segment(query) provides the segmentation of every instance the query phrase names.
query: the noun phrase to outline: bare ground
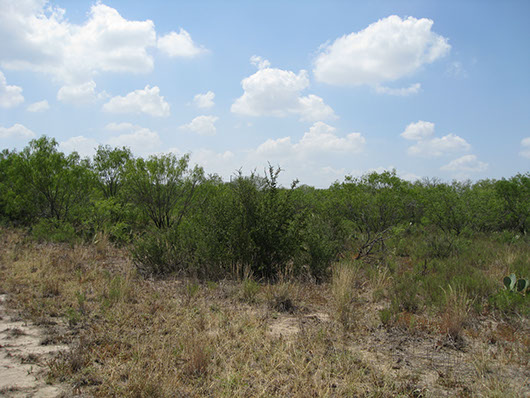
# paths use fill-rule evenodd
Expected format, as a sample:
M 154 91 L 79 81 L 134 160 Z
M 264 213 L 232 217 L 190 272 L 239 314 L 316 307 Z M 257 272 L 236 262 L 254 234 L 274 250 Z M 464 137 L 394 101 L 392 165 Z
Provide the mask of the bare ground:
M 60 396 L 63 392 L 61 386 L 46 384 L 47 361 L 56 353 L 67 348 L 63 345 L 43 345 L 46 341 L 47 333 L 45 329 L 20 319 L 8 312 L 4 305 L 7 295 L 0 295 L 0 396 L 11 397 L 25 397 L 48 398 Z

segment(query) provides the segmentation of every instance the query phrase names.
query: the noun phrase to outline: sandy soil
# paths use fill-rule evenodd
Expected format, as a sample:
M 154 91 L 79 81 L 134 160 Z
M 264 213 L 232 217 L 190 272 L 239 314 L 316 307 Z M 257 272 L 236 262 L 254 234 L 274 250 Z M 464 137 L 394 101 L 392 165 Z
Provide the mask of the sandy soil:
M 46 361 L 59 351 L 68 349 L 63 345 L 41 345 L 46 336 L 45 330 L 35 325 L 18 319 L 7 311 L 4 305 L 7 295 L 0 295 L 0 397 L 31 397 L 44 398 L 61 396 L 63 391 L 60 386 L 46 384 L 45 380 L 46 372 Z

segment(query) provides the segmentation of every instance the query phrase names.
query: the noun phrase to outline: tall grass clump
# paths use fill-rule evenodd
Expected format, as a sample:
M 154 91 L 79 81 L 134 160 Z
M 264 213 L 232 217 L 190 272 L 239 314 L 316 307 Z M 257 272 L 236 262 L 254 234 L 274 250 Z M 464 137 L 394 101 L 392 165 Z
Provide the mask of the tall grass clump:
M 335 264 L 333 269 L 332 284 L 332 291 L 334 302 L 334 315 L 336 319 L 346 331 L 352 330 L 356 325 L 358 317 L 356 311 L 360 310 L 355 307 L 359 287 L 357 285 L 359 274 L 359 268 L 355 263 L 343 261 Z

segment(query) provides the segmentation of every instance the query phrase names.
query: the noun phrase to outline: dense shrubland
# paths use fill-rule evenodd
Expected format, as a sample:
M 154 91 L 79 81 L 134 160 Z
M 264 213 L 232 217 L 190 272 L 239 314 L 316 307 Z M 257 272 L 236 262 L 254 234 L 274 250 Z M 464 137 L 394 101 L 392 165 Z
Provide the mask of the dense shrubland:
M 527 375 L 530 342 L 528 336 L 530 257 L 530 172 L 506 179 L 447 183 L 436 180 L 404 181 L 393 172 L 371 173 L 358 178 L 348 177 L 324 190 L 294 183 L 289 187 L 279 186 L 280 169 L 271 166 L 262 174 L 236 172 L 228 183 L 189 164 L 188 156 L 162 155 L 136 159 L 127 148 L 99 147 L 91 160 L 61 153 L 54 138 L 41 137 L 19 152 L 5 150 L 0 153 L 0 278 L 4 282 L 0 289 L 13 296 L 12 305 L 35 319 L 64 316 L 78 340 L 71 353 L 50 363 L 52 380 L 63 380 L 95 390 L 95 396 L 174 396 L 175 390 L 195 396 L 418 396 L 428 379 L 432 395 L 525 396 L 529 390 L 515 388 Z M 397 377 L 402 365 L 389 366 L 403 342 L 414 373 Z M 359 350 L 384 353 L 379 365 L 354 353 Z M 443 366 L 443 354 L 459 360 L 452 376 Z M 276 326 L 293 338 L 287 341 L 273 330 Z M 434 366 L 435 378 L 419 377 Z M 142 385 L 135 383 L 147 373 L 150 377 Z M 430 356 L 429 366 L 420 361 Z
M 67 156 L 59 150 L 56 140 L 44 136 L 33 141 L 20 152 L 4 150 L 0 156 L 0 218 L 4 224 L 28 227 L 36 238 L 61 241 L 91 240 L 102 234 L 118 245 L 130 245 L 137 267 L 143 274 L 161 275 L 177 273 L 207 277 L 216 277 L 249 271 L 256 277 L 269 279 L 286 272 L 321 278 L 330 274 L 329 265 L 341 256 L 350 255 L 360 258 L 392 251 L 408 255 L 404 242 L 409 234 L 420 238 L 418 250 L 427 252 L 435 258 L 449 256 L 457 251 L 466 239 L 480 232 L 502 240 L 525 239 L 530 223 L 530 173 L 520 174 L 508 179 L 445 183 L 435 180 L 424 180 L 413 183 L 400 179 L 395 172 L 371 173 L 359 178 L 348 177 L 326 189 L 316 189 L 294 182 L 289 189 L 278 185 L 279 168 L 269 167 L 265 175 L 236 173 L 228 184 L 214 176 L 206 176 L 200 167 L 190 168 L 188 155 L 179 158 L 171 154 L 136 159 L 127 148 L 99 147 L 93 159 L 81 159 L 75 152 Z

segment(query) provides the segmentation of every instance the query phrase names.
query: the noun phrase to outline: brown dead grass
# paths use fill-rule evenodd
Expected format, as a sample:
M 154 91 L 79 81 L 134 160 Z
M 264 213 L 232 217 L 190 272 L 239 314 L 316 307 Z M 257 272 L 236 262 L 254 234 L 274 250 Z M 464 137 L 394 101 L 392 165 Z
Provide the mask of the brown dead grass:
M 145 280 L 137 275 L 126 252 L 101 242 L 94 245 L 70 246 L 51 244 L 36 245 L 17 232 L 0 230 L 0 278 L 10 299 L 8 304 L 26 317 L 41 320 L 60 315 L 71 326 L 61 339 L 69 343 L 71 350 L 50 364 L 49 381 L 69 382 L 73 392 L 90 394 L 97 397 L 196 397 L 203 396 L 228 397 L 417 396 L 523 396 L 528 393 L 529 370 L 528 319 L 509 324 L 487 317 L 476 320 L 471 327 L 466 324 L 467 298 L 457 290 L 448 294 L 448 305 L 442 331 L 438 315 L 416 314 L 402 315 L 393 327 L 382 327 L 378 312 L 386 303 L 385 295 L 374 295 L 374 291 L 389 288 L 388 277 L 383 270 L 370 279 L 352 264 L 343 264 L 336 268 L 332 283 L 317 285 L 284 279 L 280 284 L 254 286 L 243 280 L 206 283 L 189 280 Z M 465 341 L 462 350 L 447 343 L 446 334 L 456 333 Z

